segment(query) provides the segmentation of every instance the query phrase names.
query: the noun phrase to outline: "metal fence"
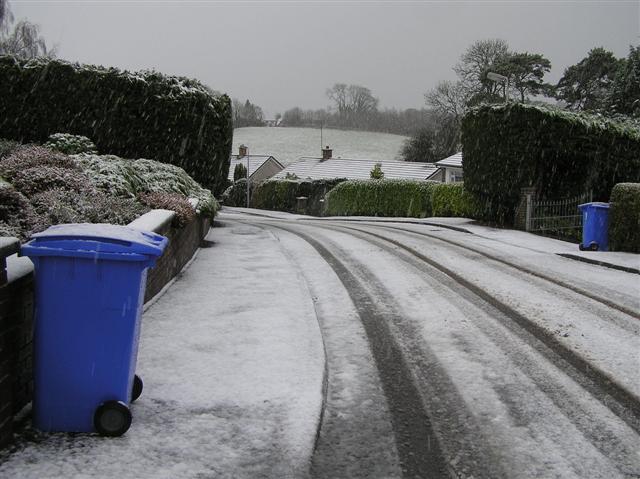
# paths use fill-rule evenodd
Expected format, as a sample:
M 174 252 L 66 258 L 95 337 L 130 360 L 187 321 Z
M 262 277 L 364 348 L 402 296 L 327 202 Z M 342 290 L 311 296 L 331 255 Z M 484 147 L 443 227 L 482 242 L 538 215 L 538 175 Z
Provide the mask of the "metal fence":
M 531 232 L 564 238 L 580 239 L 582 224 L 582 215 L 578 208 L 578 205 L 592 201 L 592 193 L 590 192 L 573 198 L 559 200 L 543 201 L 537 201 L 528 195 L 527 199 L 526 220 L 526 230 Z

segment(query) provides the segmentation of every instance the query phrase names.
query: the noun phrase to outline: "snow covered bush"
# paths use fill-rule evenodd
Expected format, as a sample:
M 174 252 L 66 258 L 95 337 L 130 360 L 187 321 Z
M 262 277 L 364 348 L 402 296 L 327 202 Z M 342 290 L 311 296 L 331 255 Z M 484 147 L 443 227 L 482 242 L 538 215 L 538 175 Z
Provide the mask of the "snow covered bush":
M 38 166 L 29 168 L 16 172 L 11 180 L 14 187 L 26 196 L 30 197 L 38 193 L 52 189 L 62 189 L 76 192 L 85 191 L 90 183 L 88 176 L 80 171 L 54 166 Z
M 220 193 L 226 185 L 233 130 L 230 100 L 228 96 L 217 94 L 196 80 L 165 75 L 151 71 L 133 73 L 112 68 L 75 64 L 60 60 L 44 58 L 28 60 L 5 56 L 0 58 L 0 83 L 3 87 L 0 97 L 0 130 L 7 139 L 43 142 L 52 134 L 63 131 L 92 138 L 99 151 L 129 158 L 151 158 L 183 167 L 198 183 Z
M 598 115 L 576 113 L 529 104 L 512 103 L 497 105 L 484 105 L 470 111 L 464 118 L 462 124 L 465 187 L 482 207 L 480 212 L 481 218 L 504 224 L 512 224 L 522 187 L 535 186 L 541 199 L 564 199 L 592 191 L 596 201 L 607 201 L 614 184 L 626 181 L 637 181 L 640 176 L 640 129 L 632 122 L 612 121 Z
M 66 133 L 56 133 L 48 137 L 47 141 L 43 146 L 69 155 L 83 153 L 97 153 L 97 149 L 94 143 L 90 139 L 85 136 L 79 135 L 73 135 Z
M 168 192 L 179 193 L 189 198 L 194 198 L 198 200 L 198 212 L 210 217 L 214 216 L 218 208 L 218 204 L 210 191 L 203 188 L 180 167 L 147 159 L 130 160 L 111 155 L 93 155 L 81 154 L 72 157 L 83 169 L 89 176 L 93 185 L 97 188 L 113 195 L 135 198 L 141 193 L 170 193 Z
M 134 198 L 142 188 L 143 180 L 132 165 L 134 160 L 123 159 L 113 155 L 101 155 L 81 154 L 72 157 L 88 176 L 95 187 L 111 195 Z
M 610 203 L 611 203 L 609 234 L 611 247 L 612 251 L 624 251 L 640 253 L 640 183 L 621 183 L 614 186 L 611 195 Z
M 196 213 L 193 207 L 185 196 L 179 193 L 172 193 L 154 192 L 152 193 L 144 193 L 139 196 L 140 201 L 153 209 L 165 209 L 174 211 L 176 213 L 173 224 L 177 227 L 183 227 L 195 218 Z
M 52 167 L 67 169 L 79 171 L 78 167 L 74 161 L 65 155 L 40 146 L 33 145 L 17 146 L 9 154 L 4 157 L 0 156 L 0 176 L 10 181 L 19 173 L 31 168 Z
M 432 181 L 395 180 L 351 180 L 340 183 L 327 194 L 327 214 L 331 216 L 374 216 L 397 217 L 426 217 L 432 215 L 431 190 L 436 183 Z
M 27 198 L 8 183 L 0 180 L 0 236 L 14 236 L 24 240 L 32 233 L 43 229 L 46 225 L 39 217 Z

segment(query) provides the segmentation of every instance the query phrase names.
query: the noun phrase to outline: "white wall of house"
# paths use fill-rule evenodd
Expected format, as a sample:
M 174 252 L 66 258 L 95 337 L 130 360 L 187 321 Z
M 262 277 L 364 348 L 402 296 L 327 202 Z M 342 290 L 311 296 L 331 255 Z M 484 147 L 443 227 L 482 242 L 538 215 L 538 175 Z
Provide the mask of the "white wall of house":
M 463 181 L 463 168 L 445 167 L 445 174 L 444 183 L 454 183 Z

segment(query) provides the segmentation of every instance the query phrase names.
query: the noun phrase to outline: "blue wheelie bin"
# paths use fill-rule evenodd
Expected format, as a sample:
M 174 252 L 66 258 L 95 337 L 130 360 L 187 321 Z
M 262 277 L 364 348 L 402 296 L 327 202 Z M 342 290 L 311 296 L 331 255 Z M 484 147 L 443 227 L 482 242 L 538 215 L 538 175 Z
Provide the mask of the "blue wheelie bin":
M 169 240 L 163 236 L 122 226 L 103 224 L 66 224 L 49 227 L 46 231 L 34 235 L 21 249 L 21 255 L 30 257 L 35 267 L 34 383 L 33 422 L 35 427 L 43 431 L 96 432 L 108 436 L 120 436 L 127 431 L 131 423 L 130 403 L 141 391 L 142 382 L 135 374 L 140 326 L 147 271 L 162 254 Z
M 582 242 L 579 246 L 579 250 L 604 251 L 608 251 L 608 238 L 609 216 L 609 203 L 595 202 L 580 204 L 578 207 L 581 210 L 583 219 L 583 238 Z

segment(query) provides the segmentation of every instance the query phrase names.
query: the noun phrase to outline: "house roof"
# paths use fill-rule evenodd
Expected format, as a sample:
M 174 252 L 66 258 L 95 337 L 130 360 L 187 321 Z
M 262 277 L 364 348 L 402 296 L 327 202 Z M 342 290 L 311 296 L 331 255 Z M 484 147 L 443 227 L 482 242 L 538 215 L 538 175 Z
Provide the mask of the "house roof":
M 301 157 L 276 174 L 273 178 L 280 179 L 285 178 L 287 174 L 294 174 L 301 179 L 309 178 L 314 179 L 346 178 L 351 179 L 369 179 L 371 170 L 379 163 L 386 179 L 409 179 L 424 180 L 437 170 L 435 164 L 386 160 L 356 159 L 332 158 L 325 160 L 309 157 Z
M 268 161 L 274 161 L 279 167 L 283 168 L 282 164 L 272 156 L 268 155 L 246 155 L 240 158 L 236 155 L 231 155 L 228 177 L 228 179 L 232 181 L 234 176 L 234 172 L 236 165 L 240 163 L 247 167 L 247 161 L 249 165 L 249 175 L 250 177 Z
M 441 167 L 452 167 L 463 168 L 463 156 L 462 152 L 458 152 L 446 158 L 435 163 L 436 166 Z

